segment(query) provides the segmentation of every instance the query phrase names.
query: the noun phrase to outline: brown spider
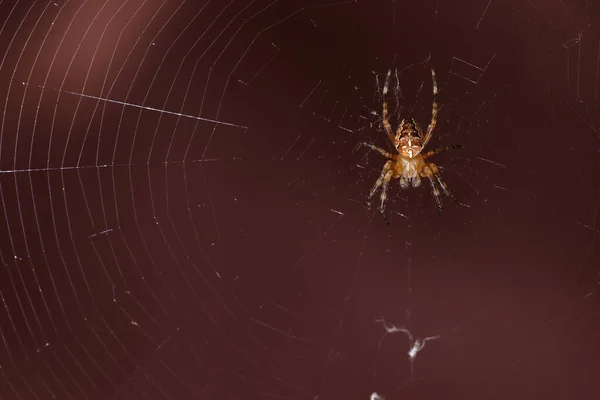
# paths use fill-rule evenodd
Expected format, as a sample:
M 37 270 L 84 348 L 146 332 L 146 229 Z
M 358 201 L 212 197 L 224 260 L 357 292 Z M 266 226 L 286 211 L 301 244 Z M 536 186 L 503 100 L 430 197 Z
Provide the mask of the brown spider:
M 372 198 L 379 187 L 382 185 L 380 211 L 386 223 L 390 223 L 385 211 L 388 185 L 392 178 L 400 179 L 400 187 L 404 189 L 410 186 L 417 187 L 421 185 L 421 178 L 427 178 L 430 182 L 433 194 L 438 208 L 438 212 L 442 212 L 442 201 L 438 185 L 447 196 L 457 203 L 466 207 L 470 206 L 456 200 L 441 176 L 438 168 L 434 163 L 425 161 L 430 157 L 441 152 L 462 147 L 461 145 L 456 145 L 440 148 L 423 153 L 422 151 L 429 141 L 437 122 L 438 110 L 437 98 L 438 90 L 434 70 L 431 69 L 433 88 L 432 118 L 424 136 L 422 129 L 414 119 L 410 118 L 402 120 L 398 129 L 394 135 L 389 119 L 387 97 L 391 72 L 391 68 L 387 74 L 383 90 L 383 125 L 389 139 L 399 154 L 392 154 L 383 149 L 369 143 L 360 143 L 378 152 L 389 160 L 384 164 L 381 174 L 367 197 L 366 203 L 369 208 Z

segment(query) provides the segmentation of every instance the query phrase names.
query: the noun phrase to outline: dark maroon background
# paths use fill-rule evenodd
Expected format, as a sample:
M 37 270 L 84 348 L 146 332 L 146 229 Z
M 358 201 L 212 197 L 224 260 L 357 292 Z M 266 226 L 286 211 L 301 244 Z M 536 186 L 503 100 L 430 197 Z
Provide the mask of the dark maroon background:
M 288 1 L 72 1 L 0 2 L 0 103 L 1 111 L 0 170 L 0 396 L 4 399 L 369 399 L 373 391 L 389 399 L 596 399 L 600 388 L 600 123 L 599 83 L 600 34 L 598 2 L 562 0 Z M 382 79 L 389 68 L 399 68 L 400 97 L 392 122 L 409 114 L 426 125 L 431 114 L 431 66 L 438 72 L 441 113 L 430 148 L 460 143 L 465 148 L 435 156 L 451 189 L 470 209 L 447 200 L 439 217 L 428 186 L 402 192 L 394 180 L 390 195 L 391 227 L 362 204 L 385 160 L 357 144 L 365 140 L 388 147 L 380 123 Z M 409 360 L 410 341 L 404 333 L 387 334 L 377 318 L 406 328 L 416 338 L 440 335 Z

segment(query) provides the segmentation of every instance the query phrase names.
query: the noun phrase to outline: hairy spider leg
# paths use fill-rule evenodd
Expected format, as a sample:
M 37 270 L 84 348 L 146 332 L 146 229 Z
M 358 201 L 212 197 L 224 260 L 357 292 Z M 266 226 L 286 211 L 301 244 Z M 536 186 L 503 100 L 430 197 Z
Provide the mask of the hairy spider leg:
M 455 145 L 447 146 L 446 147 L 440 148 L 423 153 L 422 154 L 423 158 L 426 159 L 439 153 L 446 151 L 450 151 L 455 149 L 462 148 L 463 146 L 459 144 Z
M 380 208 L 380 212 L 386 224 L 390 225 L 390 222 L 385 210 L 386 201 L 387 197 L 387 192 L 391 178 L 393 177 L 393 171 L 390 169 L 386 174 L 384 177 L 382 186 L 381 199 Z
M 432 191 L 438 210 L 438 214 L 441 214 L 443 207 L 443 202 L 441 198 L 441 194 L 439 190 L 433 177 L 434 176 L 428 175 L 427 177 L 429 180 L 431 185 Z
M 453 201 L 458 204 L 465 207 L 469 208 L 471 206 L 470 205 L 463 203 L 456 199 L 452 192 L 449 189 L 447 185 L 443 180 L 439 171 L 439 170 L 435 164 L 429 163 L 432 167 L 431 169 L 437 181 L 446 195 Z
M 432 118 L 430 123 L 428 127 L 424 138 L 422 143 L 423 147 L 427 144 L 430 139 L 431 139 L 432 133 L 437 123 L 438 113 L 438 105 L 437 101 L 438 95 L 438 90 L 436 78 L 433 68 L 431 70 L 433 86 L 433 97 L 432 114 Z
M 397 159 L 397 156 L 396 156 L 377 146 L 365 142 L 361 142 L 360 144 L 370 148 L 375 151 L 376 151 L 385 157 L 389 159 Z
M 384 165 L 382 169 L 382 171 L 379 177 L 373 186 L 365 202 L 368 207 L 370 207 L 372 198 L 380 186 L 381 186 L 388 171 L 391 171 L 393 163 L 392 161 L 387 161 Z
M 396 148 L 395 142 L 395 138 L 389 119 L 387 96 L 391 74 L 391 69 L 389 69 L 386 78 L 382 93 L 383 99 L 383 111 L 382 115 L 383 119 L 383 125 L 390 141 Z
M 432 182 L 432 185 L 437 182 L 442 189 L 445 194 L 453 201 L 458 204 L 465 207 L 470 207 L 470 205 L 463 203 L 456 199 L 452 192 L 449 189 L 447 185 L 442 178 L 438 167 L 434 163 L 428 162 L 425 166 L 423 170 L 423 175 L 427 176 L 431 182 L 434 177 L 436 182 Z M 438 201 L 438 206 L 442 205 Z M 436 197 L 436 201 L 438 200 Z
M 384 217 L 384 219 L 389 225 L 389 221 L 385 213 L 385 201 L 387 197 L 387 188 L 390 181 L 393 175 L 393 161 L 389 160 L 384 165 L 381 173 L 379 177 L 372 188 L 365 202 L 370 209 L 372 199 L 377 190 L 383 185 L 381 199 L 380 211 Z

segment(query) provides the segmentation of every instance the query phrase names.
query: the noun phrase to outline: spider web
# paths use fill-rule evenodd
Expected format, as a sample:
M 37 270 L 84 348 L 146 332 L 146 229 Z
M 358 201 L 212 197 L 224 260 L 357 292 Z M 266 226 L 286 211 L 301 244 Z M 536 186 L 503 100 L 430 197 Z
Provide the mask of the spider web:
M 600 12 L 591 2 L 447 2 L 234 0 L 228 1 L 100 1 L 0 2 L 0 88 L 3 98 L 0 137 L 0 378 L 2 399 L 278 399 L 521 398 L 592 398 L 597 389 L 600 329 L 600 102 L 600 32 L 595 18 Z M 462 207 L 445 198 L 443 212 L 439 217 L 428 186 L 403 190 L 392 180 L 388 207 L 392 226 L 362 204 L 386 160 L 358 144 L 365 141 L 390 149 L 381 126 L 382 83 L 389 68 L 395 70 L 390 102 L 393 128 L 407 115 L 426 126 L 431 116 L 431 67 L 438 77 L 440 116 L 428 149 L 457 144 L 465 147 L 433 158 Z

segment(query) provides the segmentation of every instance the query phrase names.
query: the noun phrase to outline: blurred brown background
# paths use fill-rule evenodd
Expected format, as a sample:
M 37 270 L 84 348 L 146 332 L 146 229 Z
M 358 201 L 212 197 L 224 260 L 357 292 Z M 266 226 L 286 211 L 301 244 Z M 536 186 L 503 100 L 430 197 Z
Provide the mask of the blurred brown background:
M 0 162 L 0 398 L 9 399 L 369 399 L 375 393 L 390 399 L 593 399 L 600 388 L 600 217 L 599 7 L 587 1 L 271 1 L 108 1 L 25 1 L 0 3 L 0 101 L 1 112 Z M 403 191 L 392 181 L 389 205 L 391 227 L 362 204 L 386 160 L 357 144 L 366 141 L 388 147 L 381 125 L 381 86 L 388 68 L 399 70 L 391 101 L 393 127 L 408 114 L 427 126 L 431 111 L 430 67 L 438 74 L 440 117 L 429 149 L 460 143 L 465 148 L 434 157 L 451 189 L 470 209 L 447 200 L 439 217 L 428 186 Z M 387 333 L 379 318 L 411 333 Z M 434 337 L 410 359 L 408 352 L 426 337 Z

